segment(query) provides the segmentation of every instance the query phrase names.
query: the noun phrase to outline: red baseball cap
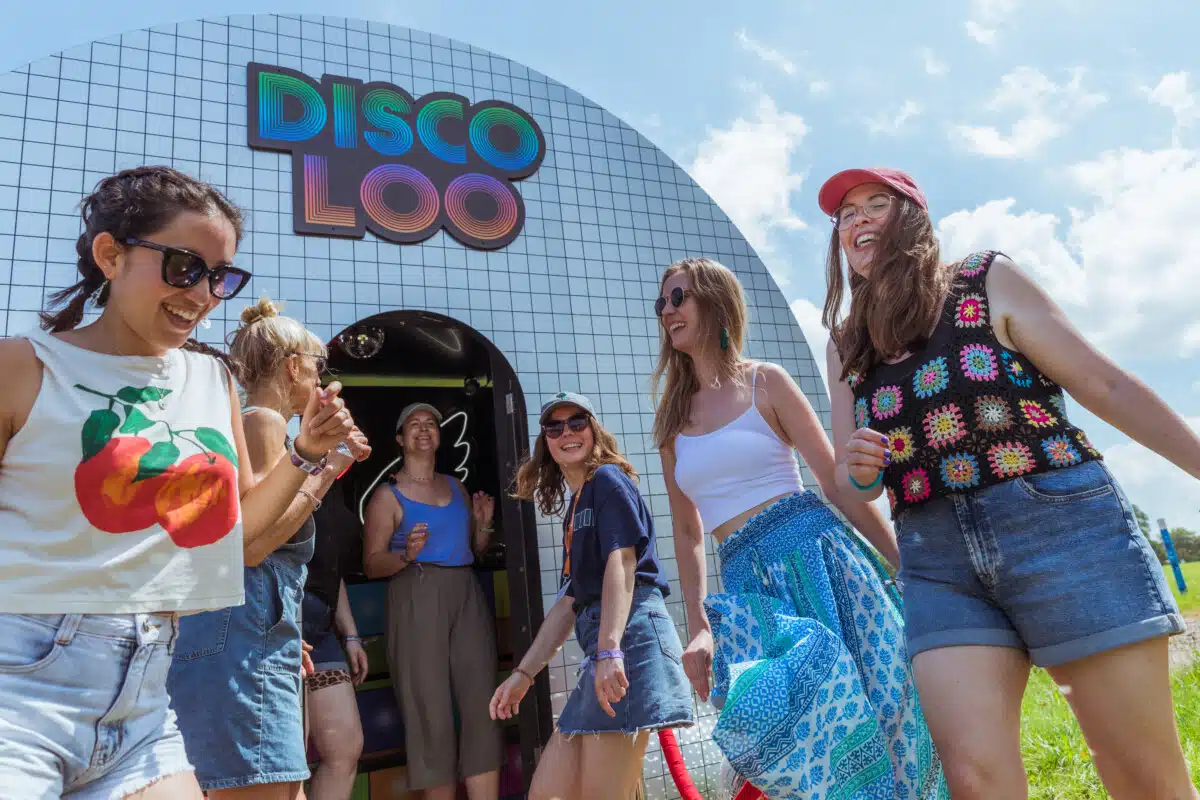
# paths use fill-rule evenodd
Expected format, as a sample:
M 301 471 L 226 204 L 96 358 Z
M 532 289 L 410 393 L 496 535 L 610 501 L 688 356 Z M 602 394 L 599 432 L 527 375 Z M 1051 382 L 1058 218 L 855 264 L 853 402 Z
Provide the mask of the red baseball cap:
M 901 170 L 884 167 L 873 167 L 862 169 L 850 169 L 839 172 L 825 181 L 818 194 L 818 204 L 823 212 L 832 217 L 849 191 L 858 186 L 867 183 L 883 183 L 917 203 L 923 210 L 928 211 L 927 201 L 922 191 L 913 178 Z

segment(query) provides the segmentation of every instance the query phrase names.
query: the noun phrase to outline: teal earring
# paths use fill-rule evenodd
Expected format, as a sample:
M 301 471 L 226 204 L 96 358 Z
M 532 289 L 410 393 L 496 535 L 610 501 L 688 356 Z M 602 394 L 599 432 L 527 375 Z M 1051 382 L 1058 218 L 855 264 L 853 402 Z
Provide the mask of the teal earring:
M 729 345 L 728 334 L 726 327 L 721 327 L 720 334 L 719 342 L 721 350 L 727 350 Z

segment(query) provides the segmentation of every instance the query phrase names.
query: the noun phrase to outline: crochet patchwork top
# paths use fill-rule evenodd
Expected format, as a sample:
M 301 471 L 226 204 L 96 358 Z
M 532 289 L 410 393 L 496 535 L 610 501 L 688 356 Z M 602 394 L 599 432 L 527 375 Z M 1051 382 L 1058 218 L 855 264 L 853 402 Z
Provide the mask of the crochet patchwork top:
M 850 374 L 847 378 L 855 399 L 855 425 L 879 432 L 889 437 L 893 460 L 882 476 L 894 518 L 902 511 L 947 493 L 972 491 L 1025 475 L 1070 466 L 1101 458 L 1082 431 L 1068 422 L 1062 388 L 1039 372 L 1024 356 L 1003 346 L 993 332 L 985 284 L 987 272 L 997 253 L 989 250 L 971 255 L 957 266 L 957 281 L 946 299 L 940 321 L 924 347 L 896 364 L 878 364 L 862 375 Z

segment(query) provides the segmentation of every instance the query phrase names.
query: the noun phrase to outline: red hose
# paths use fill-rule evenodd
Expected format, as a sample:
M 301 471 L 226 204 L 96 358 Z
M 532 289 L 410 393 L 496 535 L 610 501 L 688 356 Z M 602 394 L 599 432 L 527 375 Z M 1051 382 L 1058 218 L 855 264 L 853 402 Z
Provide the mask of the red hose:
M 672 729 L 661 729 L 659 733 L 660 745 L 666 762 L 674 782 L 683 800 L 705 800 L 692 781 L 684 763 L 681 751 Z
M 659 731 L 660 746 L 672 778 L 681 796 L 681 800 L 705 800 L 692 781 L 684 763 L 681 751 L 672 729 L 663 729 Z M 760 790 L 746 782 L 736 796 L 734 800 L 760 800 L 765 797 Z

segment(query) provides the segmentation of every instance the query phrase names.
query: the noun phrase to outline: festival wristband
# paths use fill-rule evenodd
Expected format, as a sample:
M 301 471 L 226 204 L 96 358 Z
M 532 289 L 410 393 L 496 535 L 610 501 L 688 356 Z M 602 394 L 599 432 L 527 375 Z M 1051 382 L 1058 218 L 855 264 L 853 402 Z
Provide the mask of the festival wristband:
M 344 642 L 357 642 L 361 643 L 362 641 L 361 637 L 357 635 L 349 635 L 344 637 Z
M 598 651 L 595 657 L 596 661 L 615 659 L 623 660 L 623 652 L 619 649 L 614 649 L 612 650 L 606 650 Z
M 853 476 L 847 470 L 847 476 L 851 484 L 860 491 L 868 491 L 873 489 L 881 483 L 883 476 L 883 471 L 880 469 L 874 481 L 867 485 L 863 485 L 857 482 Z

